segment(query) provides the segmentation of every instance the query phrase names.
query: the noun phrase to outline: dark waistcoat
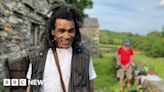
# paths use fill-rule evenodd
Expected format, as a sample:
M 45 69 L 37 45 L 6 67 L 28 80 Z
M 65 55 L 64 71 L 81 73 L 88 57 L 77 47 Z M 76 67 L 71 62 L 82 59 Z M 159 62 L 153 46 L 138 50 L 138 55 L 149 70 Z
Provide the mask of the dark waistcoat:
M 73 49 L 72 57 L 71 70 L 71 76 L 69 86 L 69 92 L 89 92 L 89 68 L 90 54 L 89 52 L 85 47 L 81 46 L 80 49 L 76 50 L 77 49 Z M 46 61 L 47 53 L 49 49 L 50 48 L 45 48 L 43 49 L 42 49 L 37 57 L 32 60 L 32 72 L 31 79 L 36 79 L 41 80 L 43 79 L 43 75 L 45 63 Z M 30 85 L 30 91 L 33 92 L 39 92 L 40 86 L 36 85 Z M 55 76 L 54 77 L 55 79 Z

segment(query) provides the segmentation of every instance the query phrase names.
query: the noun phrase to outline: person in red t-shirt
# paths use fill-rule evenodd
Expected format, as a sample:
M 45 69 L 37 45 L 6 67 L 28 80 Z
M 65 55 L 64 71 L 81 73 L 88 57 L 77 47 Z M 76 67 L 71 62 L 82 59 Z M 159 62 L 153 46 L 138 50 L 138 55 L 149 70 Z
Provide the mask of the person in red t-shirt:
M 118 47 L 117 54 L 117 65 L 121 66 L 120 67 L 117 71 L 117 78 L 119 78 L 119 82 L 120 92 L 123 92 L 123 80 L 126 74 L 126 78 L 128 79 L 128 83 L 127 84 L 129 90 L 131 87 L 131 82 L 130 84 L 132 77 L 132 69 L 130 65 L 131 61 L 132 61 L 132 57 L 134 52 L 132 48 L 130 47 L 130 43 L 129 39 L 125 39 L 123 42 L 123 44 L 119 49 Z

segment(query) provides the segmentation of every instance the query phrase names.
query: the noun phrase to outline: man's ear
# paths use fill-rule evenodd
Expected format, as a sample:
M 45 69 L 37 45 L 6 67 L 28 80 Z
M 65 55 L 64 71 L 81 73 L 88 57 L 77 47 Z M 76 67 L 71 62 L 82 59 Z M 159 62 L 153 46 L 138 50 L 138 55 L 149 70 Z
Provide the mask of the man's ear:
M 52 28 L 51 33 L 54 37 L 55 33 L 55 30 L 53 29 Z

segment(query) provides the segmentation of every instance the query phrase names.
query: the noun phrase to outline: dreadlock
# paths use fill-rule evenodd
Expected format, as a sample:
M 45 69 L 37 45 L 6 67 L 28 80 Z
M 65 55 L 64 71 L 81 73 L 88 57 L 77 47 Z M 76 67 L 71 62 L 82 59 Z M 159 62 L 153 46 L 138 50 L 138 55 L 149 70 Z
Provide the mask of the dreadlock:
M 46 26 L 46 30 L 44 35 L 43 33 L 43 40 L 45 40 L 44 43 L 46 46 L 47 47 L 52 48 L 56 48 L 56 42 L 54 41 L 54 37 L 51 33 L 51 30 L 55 29 L 55 21 L 58 17 L 59 18 L 70 20 L 74 20 L 76 32 L 75 33 L 75 37 L 73 42 L 72 45 L 73 48 L 79 48 L 79 47 L 81 43 L 81 39 L 80 28 L 81 28 L 83 24 L 84 16 L 82 12 L 80 10 L 73 6 L 66 4 L 59 4 L 55 6 L 50 9 L 49 13 L 51 13 L 51 15 L 47 22 Z

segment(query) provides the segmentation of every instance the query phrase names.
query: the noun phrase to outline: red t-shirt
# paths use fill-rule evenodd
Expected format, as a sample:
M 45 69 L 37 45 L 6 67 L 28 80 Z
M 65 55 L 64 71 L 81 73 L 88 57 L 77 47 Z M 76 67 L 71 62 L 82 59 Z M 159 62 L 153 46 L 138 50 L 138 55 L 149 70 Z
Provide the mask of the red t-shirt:
M 133 50 L 134 49 L 130 48 L 127 50 L 123 49 L 123 47 L 119 47 L 121 48 L 118 48 L 118 53 L 121 57 L 121 64 L 125 65 L 129 63 L 130 61 L 130 56 L 133 55 Z

